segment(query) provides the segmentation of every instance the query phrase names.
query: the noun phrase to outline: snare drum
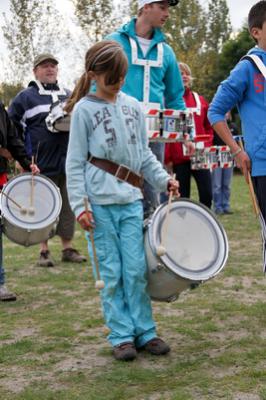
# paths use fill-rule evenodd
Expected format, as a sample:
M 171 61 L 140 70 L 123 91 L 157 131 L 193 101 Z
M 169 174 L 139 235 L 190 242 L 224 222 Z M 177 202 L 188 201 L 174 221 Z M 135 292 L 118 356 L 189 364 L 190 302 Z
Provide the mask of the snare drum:
M 57 102 L 52 103 L 50 111 L 45 121 L 46 121 L 46 125 L 48 129 L 52 132 L 59 132 L 66 133 L 70 131 L 70 114 L 67 114 L 64 110 L 65 103 L 64 103 L 59 100 L 55 101 Z
M 146 126 L 148 137 L 150 142 L 182 142 L 193 139 L 195 135 L 195 126 L 192 112 L 187 110 L 167 110 L 151 109 L 146 111 L 145 118 Z
M 220 169 L 221 168 L 229 168 L 233 167 L 234 161 L 232 157 L 231 152 L 229 146 L 225 146 L 218 146 L 219 162 Z
M 198 284 L 208 280 L 217 275 L 224 267 L 228 257 L 229 250 L 227 236 L 222 226 L 209 209 L 202 205 L 193 201 L 181 198 L 171 204 L 168 217 L 167 225 L 167 236 L 162 242 L 167 252 L 162 256 L 158 256 L 156 250 L 161 243 L 162 239 L 163 225 L 165 220 L 167 208 L 167 203 L 160 205 L 150 219 L 145 228 L 144 238 L 146 255 L 148 268 L 148 292 L 153 300 L 164 301 L 172 301 L 176 299 L 182 291 L 190 288 L 194 283 Z
M 166 142 L 177 141 L 181 141 L 192 140 L 195 135 L 195 128 L 193 114 L 190 110 L 172 110 L 168 109 L 163 111 L 163 137 Z
M 26 173 L 12 178 L 4 187 L 0 196 L 0 204 L 2 217 L 3 231 L 9 239 L 20 245 L 28 246 L 43 242 L 47 240 L 54 235 L 62 203 L 60 192 L 57 186 L 48 178 L 42 175 L 34 175 L 32 180 L 32 174 Z

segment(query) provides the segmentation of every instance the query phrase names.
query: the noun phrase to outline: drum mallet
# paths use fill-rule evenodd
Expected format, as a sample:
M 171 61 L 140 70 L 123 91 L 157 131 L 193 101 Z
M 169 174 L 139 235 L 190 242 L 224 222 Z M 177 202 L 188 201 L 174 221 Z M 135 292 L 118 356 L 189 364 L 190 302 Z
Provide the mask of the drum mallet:
M 260 211 L 257 200 L 254 190 L 254 189 L 250 173 L 248 170 L 248 185 L 251 199 L 253 206 L 254 212 L 257 217 L 259 216 Z M 244 148 L 242 140 L 240 138 L 239 143 L 239 145 L 242 150 L 244 150 Z
M 14 200 L 8 195 L 5 192 L 1 191 L 2 196 L 3 195 L 14 204 L 20 209 L 21 214 L 25 214 L 27 213 L 27 209 L 24 207 L 23 207 Z
M 99 266 L 97 256 L 96 249 L 94 241 L 93 230 L 91 227 L 89 230 L 90 239 L 92 246 L 94 263 L 95 265 L 97 279 L 95 283 L 95 288 L 99 290 L 101 290 L 104 288 L 105 284 L 103 280 L 102 281 L 100 277 Z M 88 204 L 88 199 L 86 198 L 84 198 L 85 210 L 86 214 L 89 215 Z
M 156 248 L 156 252 L 158 256 L 162 256 L 166 253 L 166 249 L 164 245 L 163 245 L 166 234 L 168 229 L 169 219 L 169 213 L 173 195 L 173 191 L 170 191 L 167 207 L 165 219 L 164 224 L 162 228 L 162 236 L 160 245 Z M 174 173 L 173 178 L 174 180 L 176 175 Z
M 30 215 L 34 215 L 35 213 L 35 208 L 33 207 L 34 197 L 34 175 L 32 172 L 31 177 L 31 185 L 30 202 L 30 207 L 28 209 L 28 214 Z M 32 156 L 32 164 L 34 164 L 34 156 Z

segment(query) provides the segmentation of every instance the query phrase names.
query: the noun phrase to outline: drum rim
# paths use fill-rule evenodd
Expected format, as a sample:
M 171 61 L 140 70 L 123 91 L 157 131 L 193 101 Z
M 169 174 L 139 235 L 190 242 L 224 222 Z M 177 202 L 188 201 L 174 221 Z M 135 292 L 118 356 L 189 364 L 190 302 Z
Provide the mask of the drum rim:
M 223 250 L 221 260 L 217 267 L 213 273 L 206 276 L 202 271 L 185 270 L 184 268 L 175 269 L 169 264 L 167 255 L 159 256 L 156 253 L 156 247 L 158 243 L 155 244 L 152 229 L 148 229 L 148 237 L 150 246 L 153 252 L 156 256 L 165 266 L 168 269 L 175 274 L 185 279 L 200 281 L 204 281 L 210 279 L 218 274 L 224 267 L 228 258 L 229 252 L 229 245 L 227 235 L 225 230 L 223 226 L 210 209 L 204 205 L 196 201 L 186 198 L 178 198 L 171 204 L 184 202 L 183 203 L 187 204 L 192 204 L 200 209 L 202 209 L 212 218 L 208 219 L 216 222 L 217 232 L 219 232 L 222 240 L 223 246 Z M 160 205 L 155 211 L 148 223 L 148 226 L 153 225 L 154 221 L 157 219 L 158 215 L 162 209 L 167 206 L 167 202 Z M 207 270 L 211 270 L 215 266 L 215 262 L 209 269 Z M 212 223 L 213 227 L 216 225 Z M 219 244 L 221 243 L 219 240 Z
M 55 129 L 59 131 L 60 132 L 64 133 L 68 133 L 70 129 L 70 124 L 71 118 L 70 114 L 66 114 L 68 115 L 58 117 L 52 124 L 54 128 Z M 63 129 L 57 126 L 59 122 L 59 126 L 61 122 L 65 120 L 68 120 L 68 125 L 69 125 L 68 129 Z
M 46 228 L 39 223 L 41 222 L 35 222 L 31 223 L 27 222 L 26 223 L 22 223 L 11 214 L 8 208 L 8 199 L 0 193 L 0 198 L 1 212 L 2 218 L 12 225 L 16 225 L 19 229 L 23 229 L 38 230 Z M 52 215 L 48 217 L 48 223 L 44 226 L 48 226 L 53 223 L 58 219 L 62 206 L 62 200 L 61 195 L 59 195 L 55 204 Z M 12 182 L 18 179 L 25 180 L 29 177 L 31 178 L 32 174 L 27 172 L 14 176 L 3 186 L 2 192 L 5 192 L 6 188 L 10 187 L 10 185 L 12 189 Z M 48 177 L 42 174 L 35 174 L 34 179 L 50 183 L 48 184 L 51 186 L 49 187 L 54 189 L 54 193 L 60 193 L 59 189 L 55 183 Z M 27 228 L 26 224 L 30 225 Z

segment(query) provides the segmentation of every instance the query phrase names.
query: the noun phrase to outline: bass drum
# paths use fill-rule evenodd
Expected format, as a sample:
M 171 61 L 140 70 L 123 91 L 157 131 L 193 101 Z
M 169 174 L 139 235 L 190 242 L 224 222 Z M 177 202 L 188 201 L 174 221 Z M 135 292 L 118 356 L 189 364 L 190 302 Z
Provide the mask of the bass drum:
M 20 245 L 28 246 L 43 242 L 47 240 L 54 235 L 62 205 L 62 201 L 59 189 L 50 179 L 42 175 L 33 175 L 29 173 L 25 173 L 12 178 L 4 187 L 0 197 L 3 231 L 10 240 Z
M 172 301 L 178 298 L 179 294 L 183 291 L 192 287 L 215 276 L 222 270 L 226 263 L 229 249 L 227 236 L 225 230 L 209 209 L 202 205 L 193 201 L 182 198 L 170 204 L 169 214 L 167 218 L 167 231 L 165 231 L 166 237 L 162 239 L 163 227 L 165 220 L 168 203 L 163 204 L 156 209 L 150 220 L 146 223 L 144 237 L 146 254 L 148 269 L 148 292 L 153 300 L 164 301 Z M 164 255 L 158 257 L 156 250 L 162 241 L 166 251 Z

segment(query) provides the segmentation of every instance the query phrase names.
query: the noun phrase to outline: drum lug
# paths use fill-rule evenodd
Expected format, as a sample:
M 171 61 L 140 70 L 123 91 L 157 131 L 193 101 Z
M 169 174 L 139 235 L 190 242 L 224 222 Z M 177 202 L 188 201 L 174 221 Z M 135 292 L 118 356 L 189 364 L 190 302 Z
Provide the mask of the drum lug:
M 167 298 L 166 302 L 167 301 L 168 302 L 172 302 L 178 299 L 179 295 L 172 295 L 171 297 Z
M 157 266 L 156 266 L 150 270 L 152 271 L 150 272 L 154 273 L 158 272 L 162 270 L 165 270 L 166 269 L 164 265 L 165 264 L 159 263 L 158 262 Z

